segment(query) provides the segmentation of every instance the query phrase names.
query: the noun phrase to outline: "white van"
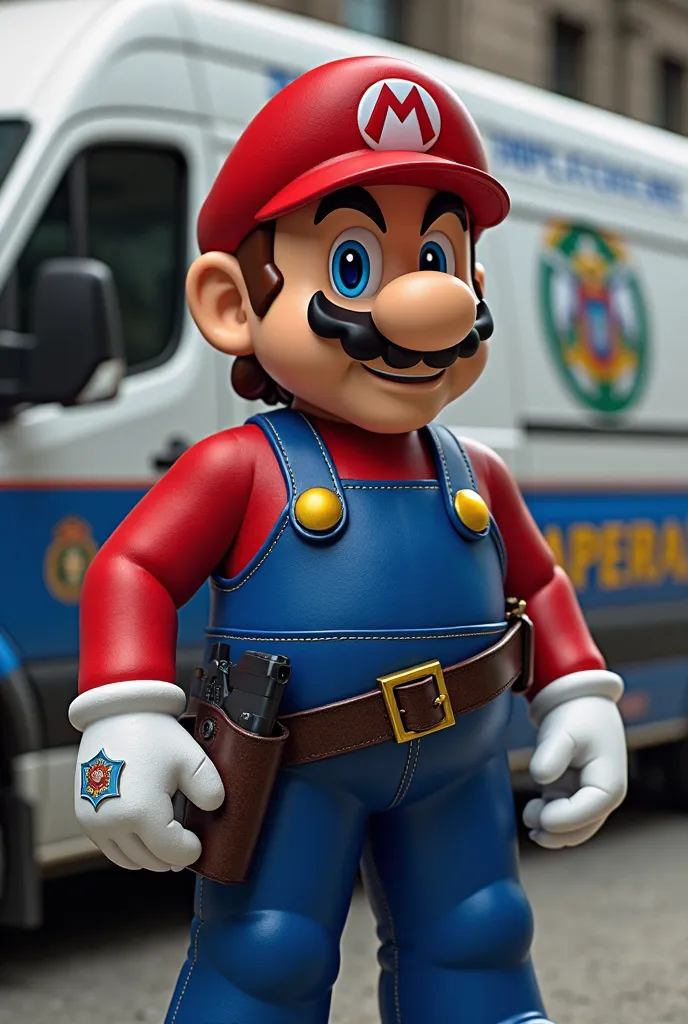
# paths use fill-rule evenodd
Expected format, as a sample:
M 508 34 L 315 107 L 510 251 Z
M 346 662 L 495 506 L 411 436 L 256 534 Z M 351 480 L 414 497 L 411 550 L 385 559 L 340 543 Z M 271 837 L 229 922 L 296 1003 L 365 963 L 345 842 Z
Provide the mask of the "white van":
M 485 136 L 494 172 L 513 195 L 513 214 L 478 245 L 497 328 L 489 370 L 474 390 L 443 416 L 452 427 L 491 443 L 510 463 L 559 560 L 572 575 L 595 637 L 629 684 L 623 707 L 631 748 L 662 747 L 658 758 L 676 799 L 688 805 L 688 356 L 684 332 L 688 323 L 688 141 L 449 61 L 262 8 L 220 0 L 11 0 L 0 5 L 0 812 L 4 862 L 0 922 L 29 926 L 40 921 L 40 879 L 95 852 L 77 828 L 72 809 L 72 782 L 77 740 L 65 713 L 76 691 L 79 595 L 84 572 L 94 552 L 147 488 L 186 446 L 252 413 L 228 388 L 228 363 L 201 340 L 184 306 L 184 272 L 195 255 L 196 213 L 229 149 L 247 122 L 274 91 L 308 68 L 341 56 L 385 51 L 422 63 L 455 89 L 468 105 Z M 199 653 L 207 599 L 201 592 L 181 613 L 179 675 L 184 682 Z M 521 700 L 515 703 L 511 748 L 515 770 L 523 770 L 533 738 Z

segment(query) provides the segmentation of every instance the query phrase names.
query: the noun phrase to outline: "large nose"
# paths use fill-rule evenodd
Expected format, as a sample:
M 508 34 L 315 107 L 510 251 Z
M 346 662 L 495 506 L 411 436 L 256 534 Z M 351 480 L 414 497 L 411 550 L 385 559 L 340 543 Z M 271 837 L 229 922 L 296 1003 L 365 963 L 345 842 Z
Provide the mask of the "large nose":
M 371 312 L 374 322 L 382 334 L 397 345 L 419 351 L 434 351 L 448 348 L 458 343 L 468 335 L 475 323 L 477 300 L 470 288 L 457 277 L 433 271 L 422 271 L 405 275 L 395 279 L 383 288 L 374 301 Z

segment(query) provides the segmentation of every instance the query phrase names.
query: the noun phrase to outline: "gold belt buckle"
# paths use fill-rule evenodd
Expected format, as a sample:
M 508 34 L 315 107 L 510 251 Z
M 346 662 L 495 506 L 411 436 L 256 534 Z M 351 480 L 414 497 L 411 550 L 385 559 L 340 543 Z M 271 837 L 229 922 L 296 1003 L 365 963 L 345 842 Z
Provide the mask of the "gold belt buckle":
M 401 743 L 412 741 L 455 725 L 455 718 L 439 661 L 431 661 L 426 663 L 403 670 L 378 678 L 393 730 L 395 741 Z M 440 723 L 426 730 L 416 732 L 406 729 L 402 720 L 401 712 L 393 692 L 399 686 L 422 679 L 428 676 L 433 676 L 437 684 L 438 696 L 434 701 L 435 705 L 441 705 L 444 717 Z

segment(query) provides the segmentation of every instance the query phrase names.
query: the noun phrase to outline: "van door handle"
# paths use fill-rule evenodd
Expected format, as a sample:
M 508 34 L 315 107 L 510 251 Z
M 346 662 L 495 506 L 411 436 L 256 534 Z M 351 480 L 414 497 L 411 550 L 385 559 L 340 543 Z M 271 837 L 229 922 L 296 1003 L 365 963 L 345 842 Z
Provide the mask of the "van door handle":
M 151 459 L 153 467 L 158 470 L 168 470 L 177 460 L 182 455 L 187 451 L 191 443 L 180 437 L 171 437 L 162 450 L 152 455 Z

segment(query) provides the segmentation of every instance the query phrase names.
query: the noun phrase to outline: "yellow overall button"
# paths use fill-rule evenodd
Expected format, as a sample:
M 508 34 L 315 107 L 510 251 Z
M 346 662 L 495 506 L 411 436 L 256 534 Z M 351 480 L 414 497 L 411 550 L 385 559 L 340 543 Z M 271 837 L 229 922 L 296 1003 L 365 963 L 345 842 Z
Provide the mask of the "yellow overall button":
M 454 503 L 456 511 L 461 521 L 471 530 L 477 533 L 481 533 L 487 528 L 489 521 L 489 513 L 486 503 L 474 490 L 465 489 L 457 492 Z
M 339 496 L 334 492 L 325 488 L 315 487 L 304 491 L 297 500 L 295 506 L 295 516 L 299 523 L 304 529 L 315 532 L 324 532 L 333 528 L 341 520 L 343 513 L 343 505 Z

